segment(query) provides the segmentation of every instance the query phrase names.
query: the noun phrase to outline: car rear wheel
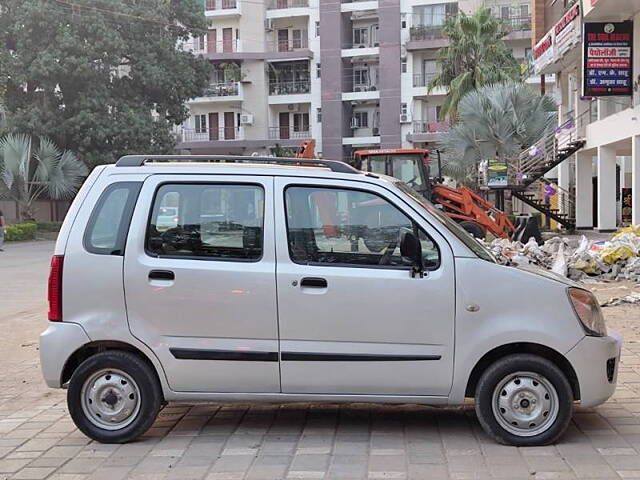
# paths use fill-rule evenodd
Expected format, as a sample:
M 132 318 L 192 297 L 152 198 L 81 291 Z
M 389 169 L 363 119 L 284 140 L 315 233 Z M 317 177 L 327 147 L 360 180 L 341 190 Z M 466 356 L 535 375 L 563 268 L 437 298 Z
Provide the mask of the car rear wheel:
M 518 446 L 530 446 L 545 445 L 555 442 L 565 431 L 571 420 L 573 401 L 573 392 L 565 376 L 557 366 L 548 360 L 532 354 L 515 354 L 498 360 L 487 369 L 481 377 L 476 388 L 476 413 L 483 428 L 491 437 L 500 443 Z
M 149 365 L 137 355 L 122 351 L 105 351 L 89 357 L 75 370 L 70 381 L 67 398 L 67 402 L 71 417 L 78 428 L 87 436 L 102 443 L 123 443 L 133 440 L 144 433 L 152 426 L 162 405 L 162 392 L 155 373 Z

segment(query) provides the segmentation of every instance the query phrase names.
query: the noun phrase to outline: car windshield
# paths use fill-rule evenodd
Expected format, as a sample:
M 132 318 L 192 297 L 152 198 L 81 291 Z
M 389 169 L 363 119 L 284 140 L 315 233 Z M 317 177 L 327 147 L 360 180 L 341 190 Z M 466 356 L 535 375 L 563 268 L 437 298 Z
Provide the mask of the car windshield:
M 444 213 L 436 207 L 422 195 L 404 183 L 402 182 L 395 182 L 396 186 L 415 200 L 423 207 L 434 217 L 439 221 L 473 252 L 480 258 L 492 263 L 498 263 L 493 255 L 489 250 Z

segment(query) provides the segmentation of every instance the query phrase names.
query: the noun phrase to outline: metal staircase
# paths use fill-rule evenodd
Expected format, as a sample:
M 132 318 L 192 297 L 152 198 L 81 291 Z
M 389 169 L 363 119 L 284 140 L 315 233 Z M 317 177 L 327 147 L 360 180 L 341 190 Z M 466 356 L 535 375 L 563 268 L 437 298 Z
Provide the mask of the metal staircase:
M 544 175 L 572 156 L 585 145 L 584 135 L 588 112 L 563 124 L 550 132 L 529 149 L 521 153 L 515 166 L 515 186 L 511 190 L 514 197 L 551 218 L 569 230 L 575 229 L 575 198 L 571 192 L 554 186 L 560 197 L 559 208 L 553 208 L 538 198 L 535 192 L 542 190 L 544 185 L 552 183 L 545 179 Z

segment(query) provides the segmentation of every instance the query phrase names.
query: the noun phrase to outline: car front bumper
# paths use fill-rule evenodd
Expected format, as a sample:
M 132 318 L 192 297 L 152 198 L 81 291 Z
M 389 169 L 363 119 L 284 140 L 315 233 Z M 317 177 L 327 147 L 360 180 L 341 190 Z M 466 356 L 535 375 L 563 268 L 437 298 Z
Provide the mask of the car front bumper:
M 622 344 L 622 337 L 618 332 L 609 331 L 608 336 L 600 337 L 586 336 L 567 353 L 566 357 L 572 365 L 576 373 L 580 389 L 580 401 L 582 406 L 589 407 L 600 405 L 612 396 L 615 391 Z
M 40 348 L 39 348 L 42 372 L 46 384 L 52 388 L 60 388 L 62 373 L 67 362 L 73 353 L 84 345 L 90 342 L 90 339 L 81 326 L 75 323 L 59 322 L 50 322 L 48 327 L 40 336 Z

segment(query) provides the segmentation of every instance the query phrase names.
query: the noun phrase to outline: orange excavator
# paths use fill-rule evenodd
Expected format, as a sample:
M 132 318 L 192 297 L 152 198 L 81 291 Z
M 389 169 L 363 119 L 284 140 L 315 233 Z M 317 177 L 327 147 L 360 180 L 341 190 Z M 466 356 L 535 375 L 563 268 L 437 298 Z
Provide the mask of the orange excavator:
M 465 186 L 455 188 L 443 185 L 441 175 L 435 178 L 430 175 L 431 160 L 427 149 L 378 149 L 356 151 L 354 155 L 354 166 L 363 171 L 388 175 L 399 179 L 431 201 L 442 208 L 445 213 L 471 234 L 478 238 L 485 238 L 488 231 L 495 237 L 508 238 L 515 232 L 515 227 L 508 217 L 493 204 Z M 315 140 L 302 142 L 296 153 L 296 158 L 315 158 Z

